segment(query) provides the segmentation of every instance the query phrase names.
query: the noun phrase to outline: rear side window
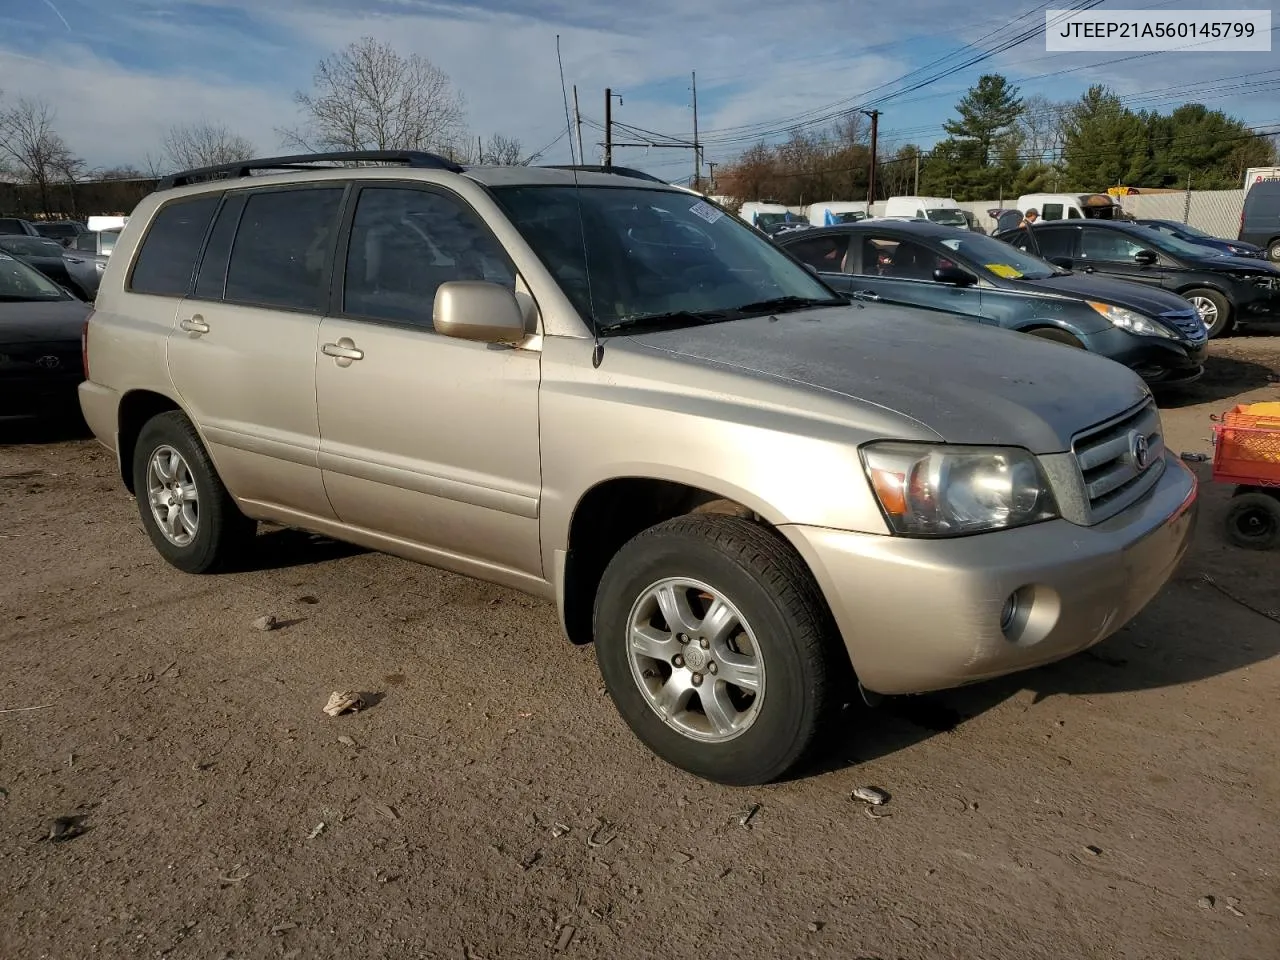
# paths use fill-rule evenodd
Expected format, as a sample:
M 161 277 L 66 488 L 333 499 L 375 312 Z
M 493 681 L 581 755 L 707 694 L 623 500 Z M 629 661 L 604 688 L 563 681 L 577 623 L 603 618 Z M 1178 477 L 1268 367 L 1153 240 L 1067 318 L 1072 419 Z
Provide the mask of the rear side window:
M 182 297 L 188 293 L 199 253 L 220 198 L 217 194 L 170 202 L 162 207 L 153 220 L 142 243 L 133 267 L 128 289 L 136 293 Z
M 98 253 L 97 243 L 98 239 L 97 234 L 91 233 L 82 234 L 76 238 L 75 245 L 76 249 L 85 252 Z
M 232 246 L 247 197 L 243 194 L 235 194 L 228 197 L 219 213 L 207 243 L 197 279 L 194 293 L 195 297 L 202 299 L 222 299 Z
M 249 195 L 237 231 L 226 276 L 225 299 L 241 303 L 322 312 L 327 304 L 329 267 L 345 188 L 340 186 L 269 191 Z
M 1063 219 L 1063 204 L 1059 203 L 1045 203 L 1040 212 L 1042 219 L 1047 220 L 1059 220 Z
M 21 220 L 10 218 L 0 218 L 0 233 L 25 234 Z
M 1081 219 L 1082 217 L 1078 209 L 1074 208 L 1069 209 L 1068 215 L 1068 219 Z
M 1074 240 L 1078 233 L 1078 229 L 1069 229 L 1035 230 L 1035 238 L 1041 258 L 1058 257 L 1070 258 L 1074 256 Z

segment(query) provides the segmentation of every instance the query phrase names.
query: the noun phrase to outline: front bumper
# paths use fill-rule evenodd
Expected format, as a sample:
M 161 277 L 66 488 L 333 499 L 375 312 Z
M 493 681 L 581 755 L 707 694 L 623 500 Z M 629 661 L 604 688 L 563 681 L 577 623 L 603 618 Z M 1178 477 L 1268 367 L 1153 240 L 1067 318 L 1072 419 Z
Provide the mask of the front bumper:
M 1166 583 L 1185 554 L 1196 519 L 1196 478 L 1179 460 L 1166 453 L 1169 464 L 1149 496 L 1115 517 L 1089 528 L 1058 520 L 1008 531 L 946 540 L 921 540 L 792 525 L 780 528 L 808 563 L 826 597 L 863 687 L 881 694 L 921 693 L 966 684 L 1056 661 L 1101 641 L 1137 614 Z M 1020 597 L 1019 611 L 1008 628 L 1002 626 L 1002 610 L 1015 591 Z
M 61 375 L 29 376 L 0 376 L 0 418 L 54 418 L 69 415 L 77 409 L 77 386 L 81 379 L 78 371 Z
M 1234 302 L 1237 323 L 1246 323 L 1250 321 L 1267 321 L 1280 320 L 1280 287 L 1265 287 L 1247 282 L 1236 282 L 1231 295 Z
M 1188 383 L 1200 377 L 1208 351 L 1207 339 L 1198 343 L 1155 336 L 1138 336 L 1119 329 L 1112 329 L 1086 337 L 1086 345 L 1093 351 L 1108 357 L 1128 367 L 1150 384 L 1175 383 Z

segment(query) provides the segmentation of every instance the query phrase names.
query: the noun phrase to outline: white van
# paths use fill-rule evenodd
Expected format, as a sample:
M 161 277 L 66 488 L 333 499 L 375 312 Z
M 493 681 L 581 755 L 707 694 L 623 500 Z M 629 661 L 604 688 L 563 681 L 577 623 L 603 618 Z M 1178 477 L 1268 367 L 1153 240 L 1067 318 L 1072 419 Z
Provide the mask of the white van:
M 907 218 L 926 219 L 939 224 L 965 229 L 969 228 L 969 223 L 955 200 L 950 198 L 903 196 L 889 198 L 885 201 L 883 216 L 889 218 Z
M 1044 194 L 1021 195 L 1017 202 L 1017 209 L 1024 213 L 1030 209 L 1037 209 L 1041 221 L 1053 221 L 1067 219 L 1091 219 L 1120 220 L 1129 219 L 1117 199 L 1107 194 Z
M 127 223 L 129 218 L 126 216 L 88 216 L 87 228 L 91 232 L 98 232 L 106 230 L 121 230 Z
M 862 219 L 867 219 L 869 215 L 867 202 L 845 201 L 830 201 L 823 203 L 816 203 L 809 205 L 806 212 L 809 223 L 814 226 L 830 226 L 842 223 L 855 222 Z

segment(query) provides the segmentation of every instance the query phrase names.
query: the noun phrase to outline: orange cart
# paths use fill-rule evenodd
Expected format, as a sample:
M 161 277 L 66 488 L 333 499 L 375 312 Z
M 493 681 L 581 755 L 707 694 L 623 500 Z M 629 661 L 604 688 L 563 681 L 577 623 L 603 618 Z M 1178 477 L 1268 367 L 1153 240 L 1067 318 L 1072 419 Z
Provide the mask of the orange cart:
M 1230 542 L 1245 548 L 1262 550 L 1280 547 L 1280 403 L 1257 403 L 1239 406 L 1220 416 L 1211 418 L 1214 422 L 1214 454 L 1212 468 L 1212 480 L 1237 485 L 1225 518 L 1225 532 Z

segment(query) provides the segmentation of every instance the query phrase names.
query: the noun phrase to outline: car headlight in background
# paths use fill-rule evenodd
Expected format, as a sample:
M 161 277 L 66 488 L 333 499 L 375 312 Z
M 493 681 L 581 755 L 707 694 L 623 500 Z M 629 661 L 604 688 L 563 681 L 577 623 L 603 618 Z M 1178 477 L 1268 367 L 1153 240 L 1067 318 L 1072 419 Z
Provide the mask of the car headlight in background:
M 1113 305 L 1100 302 L 1088 301 L 1089 306 L 1113 325 L 1136 335 L 1164 337 L 1174 339 L 1177 335 L 1164 325 L 1133 311 Z
M 952 446 L 891 441 L 868 444 L 859 451 L 873 489 L 894 534 L 915 537 L 947 537 L 1006 529 L 1057 518 L 1057 505 L 1036 457 L 1022 448 Z

